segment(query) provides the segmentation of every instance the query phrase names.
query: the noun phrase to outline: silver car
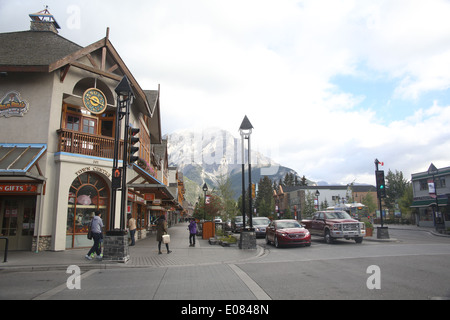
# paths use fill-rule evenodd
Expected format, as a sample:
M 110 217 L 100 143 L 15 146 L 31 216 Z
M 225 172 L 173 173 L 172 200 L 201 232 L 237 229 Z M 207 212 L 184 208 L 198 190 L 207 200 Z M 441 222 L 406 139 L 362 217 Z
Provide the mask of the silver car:
M 271 222 L 269 218 L 265 217 L 253 217 L 252 220 L 253 228 L 255 229 L 256 237 L 265 237 L 266 235 L 266 229 L 267 227 L 270 223 Z

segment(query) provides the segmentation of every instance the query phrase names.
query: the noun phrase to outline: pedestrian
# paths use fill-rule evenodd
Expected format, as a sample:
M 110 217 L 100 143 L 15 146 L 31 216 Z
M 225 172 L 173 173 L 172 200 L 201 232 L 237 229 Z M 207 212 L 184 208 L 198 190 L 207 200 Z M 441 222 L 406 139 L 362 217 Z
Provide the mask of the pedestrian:
M 97 259 L 101 260 L 103 256 L 101 252 L 101 242 L 103 238 L 102 230 L 103 226 L 103 222 L 101 218 L 101 212 L 99 211 L 95 211 L 95 215 L 92 220 L 91 223 L 91 229 L 92 237 L 94 241 L 94 243 L 85 258 L 89 260 L 92 260 L 94 256 L 94 251 L 97 255 Z
M 194 218 L 192 218 L 188 227 L 190 235 L 189 236 L 190 247 L 195 247 L 195 238 L 197 231 L 197 226 Z
M 159 254 L 162 254 L 161 249 L 161 244 L 163 240 L 162 238 L 164 234 L 168 234 L 168 230 L 167 223 L 165 220 L 165 216 L 163 215 L 161 215 L 157 222 L 157 226 L 156 228 L 157 230 L 156 239 L 158 242 L 158 246 Z M 172 251 L 169 250 L 169 245 L 170 244 L 166 243 L 167 254 L 171 253 Z
M 128 218 L 129 218 L 128 222 L 128 226 L 130 234 L 131 242 L 130 246 L 134 246 L 135 245 L 135 241 L 136 223 L 136 219 L 133 218 L 131 214 L 128 214 Z

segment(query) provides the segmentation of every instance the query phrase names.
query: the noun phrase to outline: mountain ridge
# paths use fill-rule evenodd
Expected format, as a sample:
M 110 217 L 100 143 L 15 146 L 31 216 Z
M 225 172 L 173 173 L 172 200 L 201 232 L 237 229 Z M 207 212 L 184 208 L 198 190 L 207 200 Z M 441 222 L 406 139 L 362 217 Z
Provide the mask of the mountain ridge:
M 210 128 L 202 131 L 182 130 L 163 136 L 168 142 L 169 165 L 178 167 L 178 170 L 183 173 L 183 176 L 196 183 L 196 185 L 201 186 L 206 182 L 210 191 L 216 187 L 221 177 L 225 176 L 229 176 L 231 181 L 231 187 L 234 192 L 236 198 L 238 198 L 242 191 L 242 151 L 241 140 L 235 137 L 227 131 L 219 128 Z M 284 179 L 286 173 L 292 174 L 300 178 L 297 172 L 290 168 L 283 166 L 266 156 L 253 149 L 251 153 L 252 175 L 252 183 L 258 183 L 262 176 L 267 176 L 273 181 L 277 182 Z M 191 187 L 186 190 L 187 198 L 191 203 L 195 203 L 199 195 L 199 188 L 192 189 L 192 183 Z M 248 187 L 248 151 L 245 147 L 245 186 Z M 308 180 L 310 186 L 313 182 Z

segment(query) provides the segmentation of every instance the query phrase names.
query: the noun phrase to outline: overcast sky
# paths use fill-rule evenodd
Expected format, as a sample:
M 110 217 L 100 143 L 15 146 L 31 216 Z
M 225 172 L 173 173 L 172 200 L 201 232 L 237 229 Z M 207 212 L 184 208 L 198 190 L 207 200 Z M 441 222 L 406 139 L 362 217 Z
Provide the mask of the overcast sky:
M 60 35 L 82 46 L 86 46 L 104 37 L 109 26 L 111 41 L 143 89 L 155 90 L 161 84 L 161 105 L 163 134 L 190 128 L 220 127 L 239 137 L 238 128 L 246 114 L 253 125 L 252 147 L 262 152 L 310 179 L 346 184 L 350 182 L 375 184 L 374 169 L 375 157 L 384 162 L 383 170 L 402 171 L 408 180 L 414 172 L 426 171 L 432 161 L 438 168 L 450 166 L 450 1 L 446 0 L 270 0 L 177 0 L 125 1 L 107 0 L 38 1 L 34 0 L 14 1 L 0 0 L 0 32 L 29 30 L 29 14 L 41 11 L 46 4 L 61 26 Z

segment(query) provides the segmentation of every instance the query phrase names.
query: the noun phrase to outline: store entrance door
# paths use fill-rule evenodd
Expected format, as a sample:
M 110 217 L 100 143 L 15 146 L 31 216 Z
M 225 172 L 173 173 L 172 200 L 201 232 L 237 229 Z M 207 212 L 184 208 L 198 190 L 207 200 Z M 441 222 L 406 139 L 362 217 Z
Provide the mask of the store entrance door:
M 36 197 L 34 196 L 27 197 L 19 196 L 12 196 L 8 197 L 0 197 L 0 235 L 9 239 L 9 250 L 31 250 L 35 223 L 35 213 Z

